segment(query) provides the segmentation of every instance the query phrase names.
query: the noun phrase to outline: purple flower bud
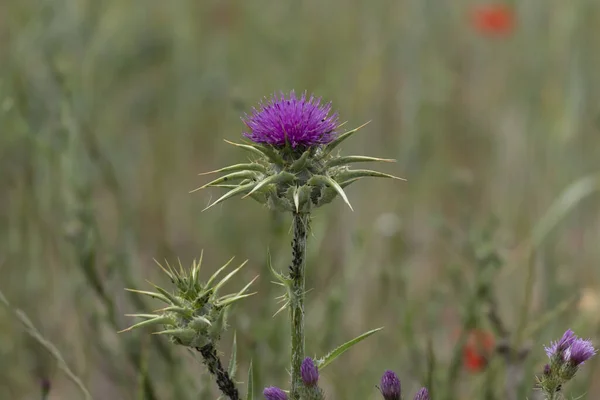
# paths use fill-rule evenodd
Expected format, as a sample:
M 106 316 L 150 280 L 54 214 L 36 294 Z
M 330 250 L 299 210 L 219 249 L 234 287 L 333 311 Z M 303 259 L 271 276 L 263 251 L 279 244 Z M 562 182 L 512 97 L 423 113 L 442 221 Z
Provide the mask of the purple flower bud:
M 401 384 L 399 379 L 397 375 L 391 370 L 386 370 L 381 379 L 380 388 L 381 393 L 385 400 L 400 400 L 401 392 Z
M 281 389 L 277 387 L 268 387 L 264 389 L 263 394 L 264 395 L 266 400 L 287 400 L 288 398 L 286 393 Z
M 577 338 L 570 347 L 567 352 L 566 357 L 570 364 L 574 366 L 578 366 L 582 364 L 596 354 L 597 350 L 595 349 L 590 341 L 579 338 Z
M 306 92 L 298 99 L 292 90 L 287 99 L 282 92 L 279 96 L 275 95 L 265 103 L 260 104 L 258 110 L 253 108 L 252 115 L 246 115 L 241 119 L 251 131 L 243 134 L 255 143 L 261 143 L 281 147 L 289 143 L 294 149 L 298 146 L 310 146 L 329 143 L 338 136 L 335 131 L 338 127 L 338 117 L 337 113 L 330 115 L 331 109 L 331 103 L 321 105 L 321 99 L 313 96 L 307 99 Z
M 317 366 L 316 366 L 311 358 L 307 356 L 303 361 L 301 365 L 301 377 L 303 381 L 306 386 L 312 386 L 316 385 L 319 377 L 318 370 Z
M 430 400 L 430 398 L 428 390 L 424 387 L 420 389 L 419 389 L 414 398 L 414 400 Z
M 551 343 L 550 346 L 546 347 L 545 348 L 546 353 L 549 358 L 551 358 L 555 355 L 563 355 L 566 350 L 576 341 L 576 337 L 573 331 L 569 329 L 564 334 L 560 340 Z

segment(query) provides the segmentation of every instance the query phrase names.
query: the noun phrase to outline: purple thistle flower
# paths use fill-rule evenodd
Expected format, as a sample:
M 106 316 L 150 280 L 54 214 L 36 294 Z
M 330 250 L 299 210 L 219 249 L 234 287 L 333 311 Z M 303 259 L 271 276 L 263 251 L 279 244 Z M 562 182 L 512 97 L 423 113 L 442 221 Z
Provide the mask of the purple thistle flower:
M 283 93 L 278 96 L 274 94 L 267 102 L 259 104 L 259 109 L 253 108 L 251 115 L 246 115 L 241 119 L 250 130 L 243 135 L 254 142 L 281 147 L 289 143 L 294 149 L 298 146 L 310 146 L 329 143 L 338 135 L 335 131 L 338 126 L 338 117 L 337 113 L 330 115 L 331 109 L 331 102 L 321 106 L 321 99 L 313 96 L 307 99 L 306 92 L 300 98 L 296 97 L 295 92 L 291 91 L 287 100 Z
M 570 347 L 566 353 L 566 358 L 572 366 L 578 366 L 582 364 L 596 354 L 597 351 L 589 340 L 577 338 Z
M 319 377 L 318 370 L 317 366 L 316 366 L 311 358 L 307 356 L 303 361 L 301 365 L 301 377 L 303 381 L 306 386 L 312 386 L 316 385 Z
M 264 389 L 263 394 L 264 395 L 266 400 L 287 400 L 288 398 L 286 393 L 281 389 L 277 387 L 268 387 Z
M 380 390 L 385 400 L 400 400 L 401 392 L 401 384 L 399 379 L 397 375 L 391 370 L 387 370 L 382 376 L 380 386 Z
M 550 366 L 549 364 L 545 364 L 544 368 L 543 373 L 545 376 L 550 376 L 552 371 Z
M 430 400 L 430 398 L 428 390 L 424 387 L 420 389 L 419 389 L 414 398 L 414 400 Z
M 545 348 L 546 353 L 549 358 L 552 358 L 555 354 L 561 355 L 575 342 L 576 338 L 575 334 L 572 330 L 568 329 L 564 334 L 561 339 L 555 342 L 551 342 L 550 346 L 546 347 Z

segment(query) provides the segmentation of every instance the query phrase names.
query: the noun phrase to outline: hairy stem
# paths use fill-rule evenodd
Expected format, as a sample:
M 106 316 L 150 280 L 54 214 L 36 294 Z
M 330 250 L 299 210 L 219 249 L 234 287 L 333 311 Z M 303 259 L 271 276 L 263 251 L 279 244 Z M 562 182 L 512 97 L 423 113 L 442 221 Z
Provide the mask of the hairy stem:
M 216 378 L 216 382 L 221 392 L 230 400 L 238 400 L 240 399 L 238 390 L 235 383 L 228 373 L 226 369 L 223 368 L 220 358 L 219 358 L 215 347 L 212 343 L 195 349 L 202 354 L 204 364 L 208 367 L 210 373 Z
M 299 400 L 302 385 L 300 373 L 300 369 L 305 353 L 304 316 L 305 275 L 307 234 L 309 219 L 309 214 L 301 213 L 293 213 L 293 225 L 294 235 L 292 243 L 292 262 L 289 268 L 289 276 L 292 281 L 290 300 L 291 340 L 291 390 L 290 394 L 291 400 Z

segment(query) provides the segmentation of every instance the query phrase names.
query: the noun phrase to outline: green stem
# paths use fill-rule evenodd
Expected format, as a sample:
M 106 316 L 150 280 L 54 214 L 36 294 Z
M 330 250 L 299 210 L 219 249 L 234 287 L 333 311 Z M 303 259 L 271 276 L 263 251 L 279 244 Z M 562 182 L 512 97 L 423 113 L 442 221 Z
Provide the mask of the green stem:
M 291 390 L 290 394 L 291 400 L 299 400 L 302 385 L 300 369 L 305 353 L 304 316 L 305 276 L 307 234 L 310 214 L 300 213 L 293 213 L 293 223 L 294 237 L 292 243 L 292 252 L 293 258 L 289 270 L 291 282 L 290 301 L 291 341 Z

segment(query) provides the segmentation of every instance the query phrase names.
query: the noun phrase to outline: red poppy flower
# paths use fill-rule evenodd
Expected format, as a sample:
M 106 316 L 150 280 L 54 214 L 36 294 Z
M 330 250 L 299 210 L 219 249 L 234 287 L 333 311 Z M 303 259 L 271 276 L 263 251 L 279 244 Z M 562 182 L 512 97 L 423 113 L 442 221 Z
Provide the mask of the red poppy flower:
M 494 337 L 490 332 L 481 330 L 473 330 L 468 333 L 467 341 L 463 350 L 463 366 L 469 371 L 475 373 L 482 371 L 487 365 L 489 359 L 494 349 L 495 343 Z
M 509 6 L 501 4 L 490 4 L 476 7 L 472 10 L 472 22 L 475 29 L 481 33 L 487 35 L 497 35 L 504 36 L 509 34 L 513 31 L 515 23 L 515 16 L 513 10 Z

